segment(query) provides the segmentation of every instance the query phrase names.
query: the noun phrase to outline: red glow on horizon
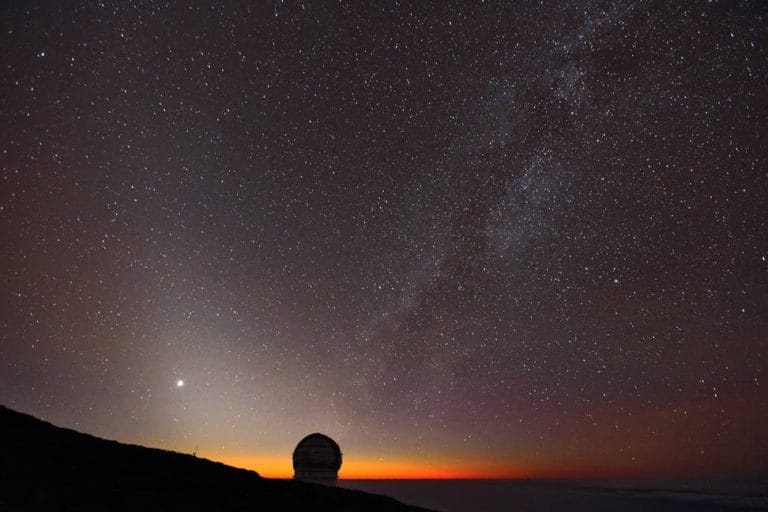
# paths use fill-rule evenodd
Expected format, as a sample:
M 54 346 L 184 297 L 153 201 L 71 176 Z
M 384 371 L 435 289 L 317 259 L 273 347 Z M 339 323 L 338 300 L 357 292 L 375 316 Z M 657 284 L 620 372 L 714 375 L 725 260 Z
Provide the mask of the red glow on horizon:
M 671 468 L 665 472 L 652 471 L 648 468 L 616 467 L 606 463 L 602 465 L 597 461 L 568 467 L 558 464 L 551 464 L 547 467 L 515 467 L 487 461 L 458 461 L 454 459 L 423 461 L 403 458 L 399 459 L 383 460 L 375 458 L 360 458 L 353 460 L 345 460 L 339 473 L 339 480 L 519 480 L 523 479 L 542 480 L 638 480 L 649 478 L 690 478 L 692 474 L 682 471 L 676 471 Z M 279 456 L 238 455 L 223 454 L 210 458 L 228 465 L 258 472 L 262 476 L 268 478 L 293 479 L 291 457 Z
M 401 459 L 383 460 L 370 458 L 366 459 L 345 460 L 338 477 L 343 480 L 354 480 L 408 479 L 412 480 L 443 479 L 522 479 L 531 476 L 520 468 L 502 467 L 478 461 L 458 463 L 454 460 L 434 461 L 427 462 L 416 460 Z M 218 461 L 233 466 L 256 471 L 262 476 L 270 478 L 293 478 L 293 470 L 290 457 L 227 455 L 213 457 Z

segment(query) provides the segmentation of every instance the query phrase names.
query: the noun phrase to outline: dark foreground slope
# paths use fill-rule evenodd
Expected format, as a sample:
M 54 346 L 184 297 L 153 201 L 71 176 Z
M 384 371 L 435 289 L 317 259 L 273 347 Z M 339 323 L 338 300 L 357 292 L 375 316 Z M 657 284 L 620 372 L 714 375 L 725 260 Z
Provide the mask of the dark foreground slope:
M 149 510 L 218 511 L 303 510 L 346 511 L 380 511 L 403 512 L 424 510 L 407 506 L 389 498 L 350 490 L 290 481 L 261 478 L 257 473 L 178 453 L 118 443 L 61 428 L 0 406 L 0 439 L 4 445 L 0 452 L 0 511 L 31 510 L 112 510 L 142 512 Z

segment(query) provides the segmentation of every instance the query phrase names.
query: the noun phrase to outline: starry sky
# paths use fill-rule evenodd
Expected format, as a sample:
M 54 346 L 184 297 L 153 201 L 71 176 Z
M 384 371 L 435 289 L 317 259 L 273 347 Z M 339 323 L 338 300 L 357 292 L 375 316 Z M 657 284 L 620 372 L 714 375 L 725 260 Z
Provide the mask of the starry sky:
M 192 453 L 277 476 L 291 476 L 290 453 L 303 435 L 320 430 L 338 441 L 345 455 L 341 477 L 768 477 L 768 200 L 768 6 L 763 2 L 447 2 L 425 3 L 65 1 L 4 3 L 0 9 L 0 248 L 2 260 L 0 347 L 0 403 L 67 427 L 109 438 Z

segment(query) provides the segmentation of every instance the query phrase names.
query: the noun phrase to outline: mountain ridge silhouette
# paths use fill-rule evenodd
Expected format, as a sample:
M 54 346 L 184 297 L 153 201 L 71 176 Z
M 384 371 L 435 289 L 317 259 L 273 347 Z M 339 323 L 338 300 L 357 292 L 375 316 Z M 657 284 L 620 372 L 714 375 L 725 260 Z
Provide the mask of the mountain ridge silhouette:
M 195 456 L 109 440 L 57 426 L 0 405 L 0 438 L 5 442 L 0 458 L 0 511 L 68 510 L 91 511 L 183 510 L 187 512 L 203 511 L 280 510 L 418 512 L 427 510 L 406 505 L 391 498 L 363 492 L 296 481 L 263 478 L 257 472 L 236 468 Z

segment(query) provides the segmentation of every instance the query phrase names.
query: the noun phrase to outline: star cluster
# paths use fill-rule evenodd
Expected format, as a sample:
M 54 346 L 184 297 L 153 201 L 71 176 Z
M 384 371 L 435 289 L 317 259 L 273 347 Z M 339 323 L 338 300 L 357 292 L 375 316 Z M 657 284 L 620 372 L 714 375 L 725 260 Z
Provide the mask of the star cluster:
M 336 3 L 176 3 L 131 1 L 4 5 L 1 14 L 0 235 L 2 239 L 0 402 L 57 423 L 111 438 L 192 452 L 278 475 L 288 474 L 292 446 L 308 432 L 324 431 L 344 448 L 346 475 L 561 476 L 751 476 L 768 473 L 768 394 L 765 390 L 768 322 L 768 149 L 768 20 L 761 2 L 665 3 L 603 2 L 417 5 Z

